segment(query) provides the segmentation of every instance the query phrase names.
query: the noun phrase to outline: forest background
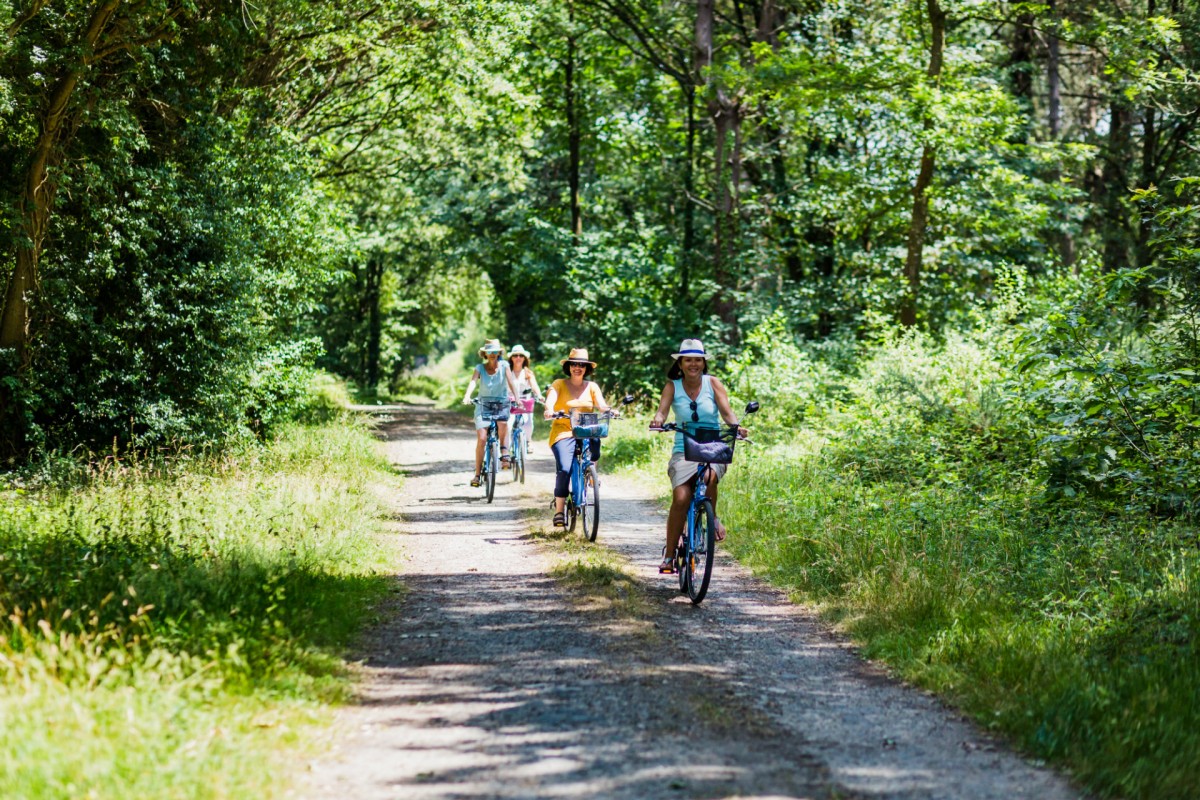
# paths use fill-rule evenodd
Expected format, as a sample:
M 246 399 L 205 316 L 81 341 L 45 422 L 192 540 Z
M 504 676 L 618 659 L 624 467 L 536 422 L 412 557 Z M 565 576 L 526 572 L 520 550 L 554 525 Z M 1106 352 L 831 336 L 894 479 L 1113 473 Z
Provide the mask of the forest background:
M 4 641 L 10 671 L 41 637 L 88 634 L 84 613 L 38 626 L 28 610 L 60 595 L 47 559 L 93 554 L 96 599 L 132 577 L 128 567 L 104 574 L 94 539 L 146 574 L 190 523 L 178 520 L 144 540 L 85 525 L 65 550 L 54 526 L 38 527 L 29 505 L 102 484 L 134 460 L 156 481 L 190 475 L 290 440 L 296 422 L 336 416 L 311 390 L 319 371 L 348 379 L 364 399 L 457 394 L 475 345 L 486 335 L 530 348 L 544 384 L 569 346 L 588 346 L 605 390 L 655 396 L 671 351 L 683 337 L 702 337 L 737 400 L 760 400 L 762 449 L 747 460 L 728 512 L 761 537 L 735 544 L 744 559 L 826 609 L 907 676 L 940 690 L 1038 756 L 1059 760 L 1104 794 L 1185 796 L 1200 765 L 1196 506 L 1200 275 L 1196 252 L 1200 6 L 1187 0 L 822 2 L 818 0 L 612 0 L 277 2 L 25 0 L 0 7 L 0 448 L 7 557 L 0 598 L 15 627 Z M 290 580 L 329 578 L 331 561 L 271 561 L 256 550 L 251 582 L 257 625 L 297 632 L 310 623 L 275 618 L 269 598 Z M 100 650 L 147 641 L 150 609 L 132 621 L 97 617 Z M 227 630 L 154 639 L 171 653 L 226 652 Z M 615 460 L 644 463 L 657 456 L 653 439 L 631 437 L 612 446 Z M 229 673 L 255 680 L 277 668 L 277 652 Z M 457 385 L 429 377 L 427 365 L 449 360 Z

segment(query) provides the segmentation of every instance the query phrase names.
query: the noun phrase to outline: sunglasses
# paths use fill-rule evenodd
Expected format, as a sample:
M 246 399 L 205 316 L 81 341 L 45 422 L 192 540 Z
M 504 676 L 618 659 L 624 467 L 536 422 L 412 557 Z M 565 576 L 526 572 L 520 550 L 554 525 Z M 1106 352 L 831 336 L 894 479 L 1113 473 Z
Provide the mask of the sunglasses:
M 698 418 L 697 401 L 691 399 L 689 402 L 691 413 L 691 417 L 693 422 L 698 422 Z
M 585 370 L 588 366 L 588 364 L 577 362 L 568 362 L 567 364 L 568 368 L 575 368 L 577 367 Z

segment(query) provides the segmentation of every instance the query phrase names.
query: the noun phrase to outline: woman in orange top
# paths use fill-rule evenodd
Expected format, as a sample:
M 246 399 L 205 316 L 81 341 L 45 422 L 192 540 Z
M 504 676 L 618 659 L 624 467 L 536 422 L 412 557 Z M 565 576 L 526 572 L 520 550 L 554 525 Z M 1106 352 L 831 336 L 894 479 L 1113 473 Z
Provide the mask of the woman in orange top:
M 562 370 L 568 377 L 555 380 L 547 390 L 544 419 L 552 419 L 555 412 L 610 410 L 599 387 L 590 379 L 596 365 L 589 357 L 586 348 L 573 348 L 566 359 L 561 360 Z M 554 419 L 550 431 L 550 445 L 556 461 L 556 476 L 554 494 L 555 511 L 552 522 L 555 527 L 565 527 L 564 507 L 569 491 L 569 480 L 577 446 L 586 445 L 591 446 L 591 457 L 594 462 L 599 460 L 600 439 L 578 440 L 574 438 L 569 418 Z

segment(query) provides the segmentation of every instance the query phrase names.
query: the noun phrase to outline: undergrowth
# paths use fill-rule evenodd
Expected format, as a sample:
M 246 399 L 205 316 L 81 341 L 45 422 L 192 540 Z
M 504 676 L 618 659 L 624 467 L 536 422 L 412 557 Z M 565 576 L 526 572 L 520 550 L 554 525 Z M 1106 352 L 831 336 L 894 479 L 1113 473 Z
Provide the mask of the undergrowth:
M 731 532 L 726 544 L 736 556 L 801 599 L 814 603 L 860 641 L 869 656 L 884 660 L 906 678 L 943 694 L 988 727 L 1004 733 L 1026 753 L 1058 764 L 1103 797 L 1147 798 L 1194 796 L 1200 765 L 1200 561 L 1195 523 L 1189 515 L 1152 514 L 1145 486 L 1112 473 L 1075 473 L 1076 493 L 1061 491 L 1063 433 L 1055 417 L 1038 416 L 1051 378 L 1017 378 L 1011 335 L 993 328 L 974 335 L 950 333 L 941 342 L 914 334 L 890 335 L 862 348 L 856 362 L 834 371 L 799 358 L 800 370 L 750 350 L 751 365 L 727 365 L 735 406 L 751 398 L 763 401 L 764 411 L 749 421 L 757 447 L 738 446 L 734 465 L 722 485 L 720 513 Z M 661 470 L 667 456 L 636 438 L 609 451 L 636 470 Z M 786 376 L 773 383 L 766 379 L 773 370 Z

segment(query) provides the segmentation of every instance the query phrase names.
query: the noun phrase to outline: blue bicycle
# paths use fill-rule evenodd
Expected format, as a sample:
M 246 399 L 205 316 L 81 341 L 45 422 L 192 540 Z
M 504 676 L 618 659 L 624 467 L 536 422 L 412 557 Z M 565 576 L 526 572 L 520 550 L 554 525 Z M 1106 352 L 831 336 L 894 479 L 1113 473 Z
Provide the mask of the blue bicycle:
M 575 456 L 570 476 L 570 491 L 565 503 L 565 512 L 568 532 L 574 531 L 577 520 L 581 520 L 583 536 L 592 543 L 596 540 L 600 518 L 599 481 L 597 466 L 592 462 L 590 441 L 607 437 L 609 430 L 609 421 L 619 416 L 610 409 L 598 412 L 556 412 L 551 418 L 570 418 L 572 431 L 576 441 Z M 622 406 L 633 402 L 632 394 L 622 399 Z
M 498 422 L 508 420 L 510 412 L 510 403 L 509 399 L 499 400 L 483 400 L 474 397 L 471 402 L 481 407 L 481 418 L 489 423 L 482 464 L 481 475 L 487 503 L 493 502 L 497 473 L 500 461 L 499 446 Z
M 695 489 L 688 509 L 685 526 L 676 548 L 676 570 L 679 577 L 680 592 L 688 595 L 694 605 L 698 605 L 704 598 L 709 587 L 716 548 L 717 516 L 712 502 L 707 496 L 707 477 L 712 464 L 732 462 L 734 444 L 738 439 L 738 426 L 726 426 L 716 429 L 697 426 L 690 423 L 677 424 L 672 422 L 651 430 L 666 432 L 680 431 L 684 437 L 684 455 L 686 459 L 697 463 Z M 750 402 L 744 411 L 750 415 L 759 409 L 758 402 Z
M 515 417 L 510 428 L 510 464 L 513 475 L 514 481 L 524 484 L 526 475 L 525 462 L 525 445 L 523 440 L 524 422 L 524 415 L 532 413 L 536 403 L 545 402 L 540 398 L 532 397 L 532 390 L 527 390 L 530 395 L 519 400 L 514 400 L 512 404 L 512 412 Z

